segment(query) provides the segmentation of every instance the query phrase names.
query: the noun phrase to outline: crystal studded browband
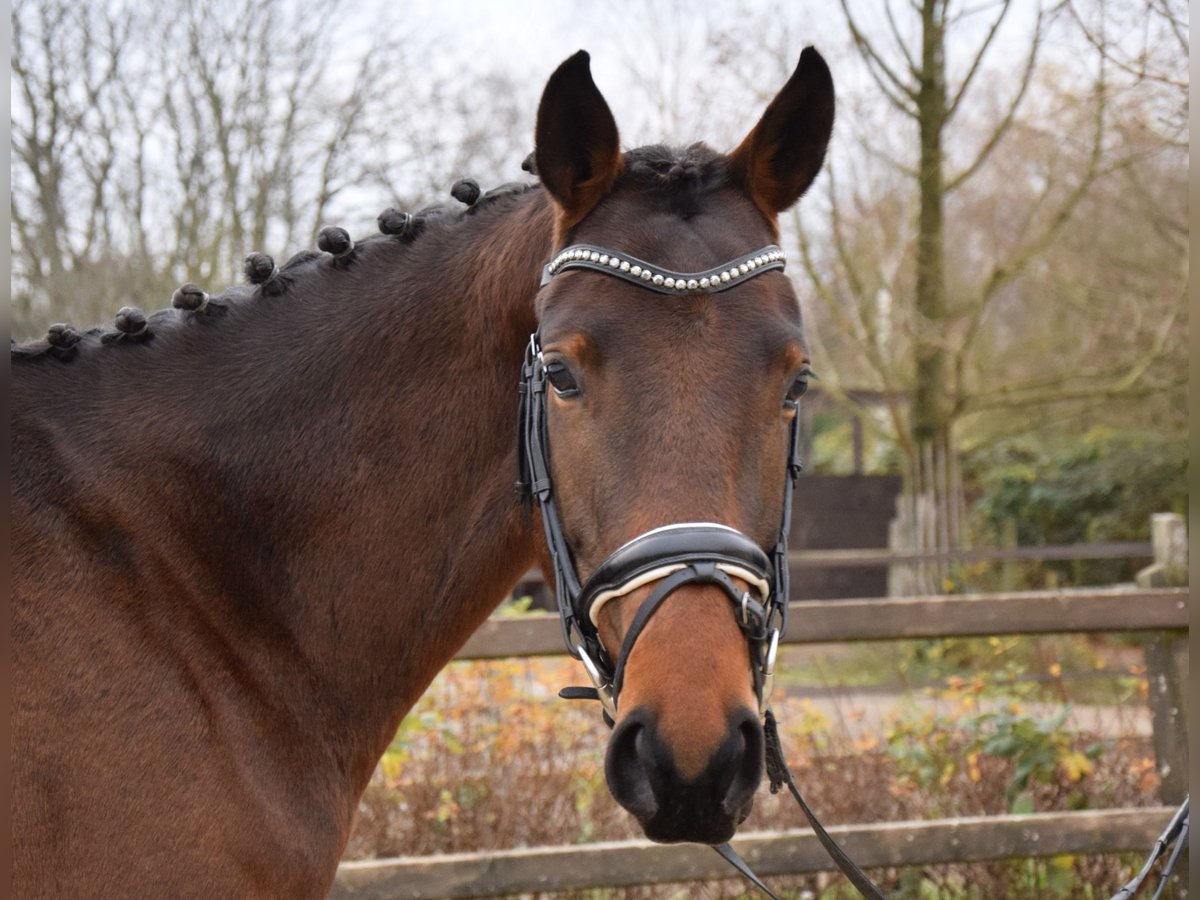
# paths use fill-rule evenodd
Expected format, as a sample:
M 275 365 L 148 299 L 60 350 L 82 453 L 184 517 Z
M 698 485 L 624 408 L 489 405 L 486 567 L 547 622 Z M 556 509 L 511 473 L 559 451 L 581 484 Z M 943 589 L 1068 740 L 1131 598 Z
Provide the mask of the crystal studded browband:
M 768 245 L 722 265 L 702 272 L 682 273 L 658 267 L 632 256 L 595 245 L 576 244 L 563 248 L 543 269 L 541 286 L 548 284 L 553 277 L 566 269 L 575 268 L 589 269 L 618 277 L 659 293 L 672 294 L 695 292 L 715 293 L 726 290 L 764 272 L 784 268 L 786 259 L 777 245 Z

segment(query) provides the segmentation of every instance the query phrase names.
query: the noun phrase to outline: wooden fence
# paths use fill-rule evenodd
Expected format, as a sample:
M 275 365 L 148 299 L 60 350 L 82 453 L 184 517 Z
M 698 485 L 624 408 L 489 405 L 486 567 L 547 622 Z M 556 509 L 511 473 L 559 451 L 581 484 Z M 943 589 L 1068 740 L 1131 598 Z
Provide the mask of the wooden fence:
M 788 643 L 805 644 L 847 641 L 1059 633 L 1134 632 L 1154 636 L 1188 629 L 1188 588 L 1115 588 L 791 603 Z M 481 897 L 525 892 L 639 885 L 737 876 L 706 848 L 690 845 L 662 846 L 641 840 L 583 845 L 350 862 L 340 866 L 333 898 L 394 898 Z M 1079 853 L 1147 851 L 1173 811 L 1162 807 L 837 826 L 829 831 L 864 866 L 900 866 Z M 489 619 L 457 654 L 461 660 L 562 654 L 558 617 L 546 614 Z M 803 830 L 741 835 L 734 844 L 760 875 L 801 874 L 833 868 L 811 831 Z M 1185 731 L 1177 707 L 1166 721 L 1151 706 L 1155 730 Z M 1185 759 L 1159 763 L 1186 770 Z
M 584 845 L 343 863 L 332 897 L 362 900 L 392 900 L 396 898 L 481 897 L 542 891 L 631 886 L 739 876 L 707 847 L 696 845 L 662 845 L 644 841 L 623 841 Z M 830 834 L 864 868 L 1124 851 L 1147 852 L 1174 812 L 1172 807 L 963 818 L 923 822 L 880 823 L 829 827 Z M 806 829 L 741 835 L 733 844 L 760 877 L 804 874 L 831 869 L 832 863 L 812 832 Z
M 789 566 L 794 574 L 808 566 L 834 567 L 891 566 L 935 563 L 1076 561 L 1106 559 L 1151 559 L 1154 554 L 1152 541 L 1124 541 L 1065 544 L 1061 545 L 1034 545 L 976 548 L 953 548 L 941 550 L 899 550 L 887 548 L 812 549 L 792 549 L 788 553 Z M 521 579 L 522 584 L 541 583 L 545 580 L 541 570 L 534 568 Z
M 1114 587 L 1087 589 L 792 602 L 789 606 L 789 629 L 782 642 L 790 645 L 855 641 L 1003 635 L 1029 635 L 1053 633 L 1152 632 L 1188 628 L 1187 589 Z M 457 659 L 490 659 L 564 654 L 559 618 L 552 614 L 531 614 L 487 620 L 456 655 Z

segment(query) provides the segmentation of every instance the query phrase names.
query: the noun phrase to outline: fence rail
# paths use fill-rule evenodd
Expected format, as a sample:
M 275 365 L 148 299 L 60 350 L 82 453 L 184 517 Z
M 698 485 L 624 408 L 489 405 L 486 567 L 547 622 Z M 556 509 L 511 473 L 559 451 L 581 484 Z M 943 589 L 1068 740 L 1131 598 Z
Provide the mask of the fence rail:
M 1152 559 L 1154 554 L 1151 541 L 1114 542 L 977 548 L 958 548 L 939 551 L 908 551 L 885 548 L 817 549 L 790 550 L 788 556 L 790 567 L 797 569 L 812 567 L 843 568 L 927 563 L 978 562 L 1059 561 L 1109 559 Z M 544 583 L 543 572 L 535 568 L 525 574 L 521 583 Z
M 343 863 L 332 896 L 336 900 L 393 900 L 397 898 L 468 898 L 527 892 L 625 886 L 740 877 L 708 848 L 697 845 L 659 845 L 644 840 L 561 847 L 550 847 Z M 829 827 L 830 833 L 863 868 L 981 861 L 1081 853 L 1146 852 L 1175 810 L 1169 807 L 1147 808 L 969 818 Z M 798 875 L 831 869 L 830 859 L 812 832 L 806 829 L 743 835 L 733 844 L 760 876 Z
M 1187 588 L 1136 589 L 1131 587 L 1094 589 L 827 601 L 799 601 L 789 604 L 789 630 L 783 642 L 801 644 L 848 641 L 1029 634 L 1129 631 L 1150 632 L 1188 628 Z M 559 655 L 565 652 L 557 614 L 530 614 L 515 617 L 489 619 L 458 652 L 456 659 L 492 659 L 519 656 Z
M 789 562 L 794 566 L 848 567 L 936 562 L 1031 561 L 1153 558 L 1151 542 L 1109 542 L 1099 543 L 1056 545 L 1036 545 L 990 548 L 962 548 L 939 551 L 905 551 L 885 549 L 860 549 L 796 550 L 789 552 Z

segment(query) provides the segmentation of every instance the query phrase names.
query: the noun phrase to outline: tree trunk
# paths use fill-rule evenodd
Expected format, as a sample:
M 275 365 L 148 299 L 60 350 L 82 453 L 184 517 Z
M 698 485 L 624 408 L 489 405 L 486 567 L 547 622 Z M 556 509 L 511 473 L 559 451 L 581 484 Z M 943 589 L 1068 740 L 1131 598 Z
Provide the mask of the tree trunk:
M 917 446 L 930 444 L 948 450 L 951 412 L 945 341 L 947 310 L 944 264 L 944 214 L 943 131 L 947 115 L 944 50 L 944 0 L 922 0 L 922 60 L 916 104 L 920 143 L 919 172 L 919 213 L 916 282 L 915 378 L 912 402 L 912 435 Z

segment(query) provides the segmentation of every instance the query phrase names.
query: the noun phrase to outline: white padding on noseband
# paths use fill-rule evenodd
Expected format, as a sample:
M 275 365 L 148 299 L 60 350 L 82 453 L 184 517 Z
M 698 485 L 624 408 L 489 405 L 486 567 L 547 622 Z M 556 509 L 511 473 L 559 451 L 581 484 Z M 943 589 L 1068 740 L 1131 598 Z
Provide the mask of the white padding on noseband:
M 679 563 L 653 569 L 634 578 L 616 588 L 601 592 L 593 601 L 589 610 L 589 617 L 593 625 L 599 628 L 598 617 L 603 606 L 611 600 L 618 598 L 646 585 L 662 579 L 682 569 L 686 568 L 687 564 Z M 767 581 L 744 568 L 733 564 L 717 563 L 716 568 L 732 577 L 740 578 L 756 590 L 764 603 L 769 599 L 770 586 Z

